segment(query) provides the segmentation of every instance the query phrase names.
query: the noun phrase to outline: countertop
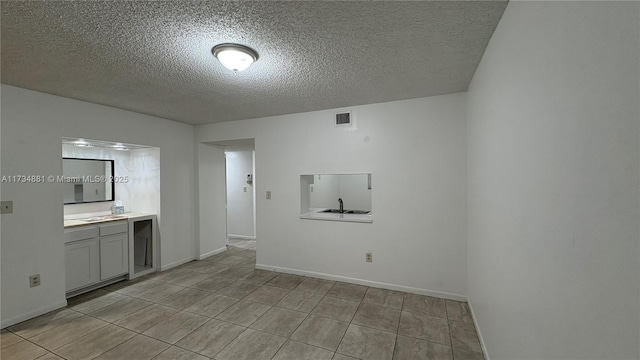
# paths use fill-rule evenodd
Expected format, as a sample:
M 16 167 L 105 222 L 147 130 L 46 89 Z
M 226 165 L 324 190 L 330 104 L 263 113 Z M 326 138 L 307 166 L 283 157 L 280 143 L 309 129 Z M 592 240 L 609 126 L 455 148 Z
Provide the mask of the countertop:
M 348 214 L 330 213 L 326 213 L 320 212 L 327 209 L 310 209 L 310 211 L 306 213 L 300 215 L 300 219 L 322 220 L 331 221 L 353 222 L 368 223 L 372 223 L 372 214 Z
M 110 222 L 126 220 L 133 218 L 141 217 L 146 216 L 157 215 L 150 213 L 125 213 L 121 214 L 114 214 L 90 216 L 80 218 L 64 220 L 64 229 L 75 227 L 84 226 L 88 226 Z M 79 220 L 82 219 L 88 219 L 90 218 L 97 218 L 94 220 Z

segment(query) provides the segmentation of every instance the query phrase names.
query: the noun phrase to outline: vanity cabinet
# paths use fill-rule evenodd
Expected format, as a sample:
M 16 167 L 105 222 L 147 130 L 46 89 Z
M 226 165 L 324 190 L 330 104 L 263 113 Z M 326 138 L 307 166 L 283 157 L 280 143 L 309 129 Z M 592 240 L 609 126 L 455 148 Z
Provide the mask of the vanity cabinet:
M 126 233 L 99 238 L 100 256 L 100 280 L 107 280 L 114 277 L 128 273 L 128 237 Z
M 93 238 L 75 241 L 65 244 L 66 280 L 66 292 L 70 292 L 96 283 L 100 281 L 100 259 L 98 238 Z
M 108 224 L 65 229 L 65 254 L 66 276 L 66 293 L 73 295 L 80 293 L 87 289 L 91 289 L 105 281 L 114 280 L 119 280 L 129 273 L 129 248 L 128 221 L 119 221 Z
M 128 224 L 125 220 L 111 224 L 107 224 L 99 226 L 99 231 L 100 237 L 99 241 L 100 245 L 100 280 L 106 280 L 121 275 L 127 274 L 129 270 L 129 263 L 128 254 L 129 250 L 128 237 Z

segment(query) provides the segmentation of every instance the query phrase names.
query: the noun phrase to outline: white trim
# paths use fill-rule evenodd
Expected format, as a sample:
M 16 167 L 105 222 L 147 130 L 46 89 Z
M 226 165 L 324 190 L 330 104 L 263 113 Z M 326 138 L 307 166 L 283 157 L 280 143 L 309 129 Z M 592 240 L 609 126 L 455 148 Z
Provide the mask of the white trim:
M 254 139 L 254 145 L 252 151 L 252 165 L 253 183 L 251 187 L 252 187 L 252 215 L 253 219 L 252 223 L 253 227 L 253 233 L 257 235 L 256 229 L 257 199 L 256 187 L 255 176 L 256 171 L 255 162 L 255 137 Z M 255 235 L 253 240 L 257 239 Z
M 204 254 L 199 255 L 197 259 L 200 260 L 202 260 L 206 258 L 223 252 L 227 250 L 226 246 L 209 252 Z
M 462 295 L 424 289 L 373 281 L 342 276 L 315 272 L 310 271 L 286 268 L 260 264 L 256 264 L 255 268 L 257 269 L 307 276 L 329 280 L 340 281 L 373 287 L 405 292 L 442 298 L 459 301 L 467 301 L 466 297 Z
M 227 239 L 232 239 L 249 240 L 256 240 L 256 236 L 237 235 L 233 234 L 228 234 L 227 237 Z
M 12 318 L 2 320 L 0 326 L 3 329 L 7 327 L 30 319 L 50 312 L 67 306 L 67 302 L 65 298 L 65 300 L 25 313 L 19 315 Z
M 165 271 L 170 269 L 181 265 L 189 262 L 195 260 L 195 258 L 187 258 L 182 260 L 181 260 L 164 265 L 160 267 L 160 271 Z
M 165 271 L 170 269 L 176 267 L 194 260 L 201 260 L 210 256 L 212 256 L 216 254 L 221 253 L 227 250 L 226 246 L 221 248 L 220 248 L 201 255 L 192 258 L 188 258 L 167 264 L 160 267 L 160 271 Z
M 480 329 L 475 313 L 471 304 L 471 302 L 468 298 L 467 301 L 471 314 L 477 334 L 480 342 L 484 357 L 485 360 L 490 360 L 486 346 L 482 335 Z

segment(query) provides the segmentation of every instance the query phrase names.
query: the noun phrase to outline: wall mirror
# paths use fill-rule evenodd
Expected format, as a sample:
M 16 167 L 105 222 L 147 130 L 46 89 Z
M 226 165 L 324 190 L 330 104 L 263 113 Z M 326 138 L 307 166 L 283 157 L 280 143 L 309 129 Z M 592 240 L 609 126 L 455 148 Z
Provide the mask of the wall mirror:
M 371 202 L 371 174 L 363 173 L 365 174 L 323 174 L 301 175 L 301 213 L 312 211 L 321 212 L 333 212 L 349 214 L 366 214 L 370 213 L 372 209 Z
M 79 158 L 63 158 L 64 204 L 71 204 L 113 201 L 115 196 L 115 185 L 113 180 L 114 172 L 114 160 L 89 159 Z

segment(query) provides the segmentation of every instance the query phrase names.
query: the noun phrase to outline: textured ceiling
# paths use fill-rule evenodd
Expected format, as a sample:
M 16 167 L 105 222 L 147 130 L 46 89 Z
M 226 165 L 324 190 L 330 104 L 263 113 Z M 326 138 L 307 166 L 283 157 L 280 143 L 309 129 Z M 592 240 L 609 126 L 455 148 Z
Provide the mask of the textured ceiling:
M 1 1 L 1 79 L 2 83 L 158 116 L 192 124 L 198 124 L 308 111 L 452 93 L 466 90 L 488 42 L 506 6 L 506 1 L 413 1 L 409 2 L 257 1 Z M 236 74 L 224 68 L 211 54 L 212 45 L 231 41 L 249 46 L 259 53 L 259 60 L 246 71 Z

